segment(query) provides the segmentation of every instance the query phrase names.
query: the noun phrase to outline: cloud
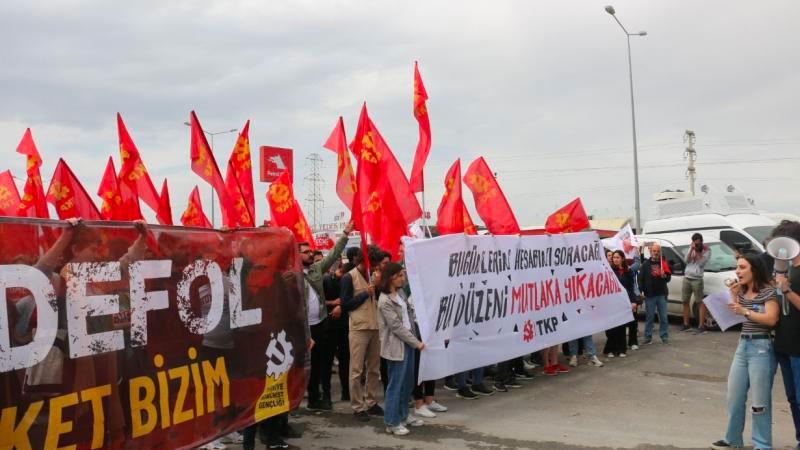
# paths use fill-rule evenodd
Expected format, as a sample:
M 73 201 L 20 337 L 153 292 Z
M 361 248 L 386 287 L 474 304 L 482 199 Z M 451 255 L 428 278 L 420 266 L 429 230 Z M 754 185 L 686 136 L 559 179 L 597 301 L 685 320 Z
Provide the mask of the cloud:
M 464 168 L 478 154 L 487 157 L 522 224 L 541 223 L 553 209 L 579 195 L 596 216 L 633 215 L 633 184 L 630 106 L 625 36 L 599 2 L 431 2 L 189 2 L 28 2 L 5 5 L 0 20 L 0 39 L 11 44 L 0 47 L 0 145 L 7 150 L 6 167 L 21 175 L 24 162 L 12 152 L 26 127 L 31 126 L 45 160 L 45 178 L 63 155 L 92 192 L 97 186 L 108 154 L 118 157 L 114 113 L 121 111 L 156 183 L 168 176 L 177 219 L 194 184 L 203 184 L 189 170 L 187 113 L 194 108 L 207 131 L 240 128 L 249 117 L 254 152 L 260 144 L 295 148 L 298 198 L 307 195 L 305 156 L 318 151 L 324 160 L 326 216 L 343 209 L 335 195 L 335 156 L 320 147 L 340 114 L 352 136 L 361 103 L 367 100 L 372 117 L 405 168 L 410 169 L 418 132 L 411 111 L 412 65 L 418 59 L 429 96 L 434 145 L 426 172 L 426 207 L 434 212 L 442 193 L 442 179 L 451 162 L 461 156 Z M 685 188 L 682 133 L 688 128 L 697 132 L 699 182 L 723 188 L 729 183 L 749 192 L 764 209 L 798 213 L 800 201 L 785 193 L 797 190 L 797 115 L 800 42 L 795 37 L 800 7 L 789 0 L 740 9 L 725 1 L 651 3 L 615 2 L 618 17 L 631 31 L 648 30 L 648 36 L 631 38 L 643 212 L 651 212 L 651 195 L 665 188 Z M 217 161 L 225 161 L 236 138 L 234 134 L 215 137 Z M 267 216 L 263 183 L 257 198 L 259 219 Z

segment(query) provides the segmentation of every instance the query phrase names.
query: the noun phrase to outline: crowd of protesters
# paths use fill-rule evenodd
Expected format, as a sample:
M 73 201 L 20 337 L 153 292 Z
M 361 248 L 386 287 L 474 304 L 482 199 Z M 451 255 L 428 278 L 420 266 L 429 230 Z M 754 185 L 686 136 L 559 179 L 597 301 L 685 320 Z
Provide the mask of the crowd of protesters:
M 332 411 L 331 372 L 337 371 L 341 387 L 340 401 L 349 401 L 355 421 L 383 420 L 387 433 L 400 436 L 449 409 L 436 400 L 434 381 L 418 381 L 420 355 L 424 350 L 402 261 L 392 263 L 389 253 L 370 245 L 365 262 L 360 248 L 349 248 L 341 260 L 347 240 L 344 236 L 326 256 L 311 250 L 307 243 L 298 244 L 305 275 L 307 310 L 313 342 L 307 408 L 314 411 Z M 772 382 L 778 363 L 783 371 L 785 388 L 800 443 L 800 414 L 797 401 L 800 388 L 800 257 L 796 258 L 789 274 L 771 278 L 762 257 L 744 254 L 737 257 L 737 281 L 731 288 L 731 311 L 745 316 L 740 342 L 733 359 L 728 380 L 728 425 L 723 439 L 712 444 L 713 449 L 742 447 L 748 389 L 752 392 L 752 428 L 754 449 L 771 449 L 771 402 Z M 569 373 L 570 367 L 578 366 L 581 353 L 588 366 L 601 367 L 605 364 L 599 357 L 591 335 L 529 355 L 452 375 L 444 380 L 444 389 L 456 391 L 456 397 L 470 400 L 521 387 L 520 380 L 532 380 L 536 366 L 542 366 L 542 375 L 551 376 Z M 634 319 L 640 306 L 645 308 L 645 322 L 642 345 L 652 344 L 656 315 L 659 322 L 658 336 L 662 344 L 669 344 L 667 297 L 671 271 L 662 258 L 659 244 L 652 244 L 648 252 L 628 261 L 623 251 L 607 251 L 608 262 L 628 295 Z M 702 305 L 704 267 L 711 255 L 699 234 L 693 235 L 681 292 L 685 312 L 695 295 L 695 302 Z M 284 438 L 299 436 L 289 424 L 286 413 L 246 429 L 244 449 L 252 449 L 256 429 L 260 429 L 267 448 L 288 448 Z M 629 351 L 639 350 L 638 320 L 607 330 L 604 358 L 625 358 Z M 773 236 L 789 236 L 800 241 L 800 222 L 784 222 L 773 231 Z M 705 334 L 705 310 L 701 307 L 696 334 Z M 779 314 L 778 295 L 787 300 L 788 313 Z M 688 313 L 684 315 L 682 331 L 691 331 Z M 484 377 L 493 378 L 488 387 Z M 379 402 L 382 387 L 383 408 Z

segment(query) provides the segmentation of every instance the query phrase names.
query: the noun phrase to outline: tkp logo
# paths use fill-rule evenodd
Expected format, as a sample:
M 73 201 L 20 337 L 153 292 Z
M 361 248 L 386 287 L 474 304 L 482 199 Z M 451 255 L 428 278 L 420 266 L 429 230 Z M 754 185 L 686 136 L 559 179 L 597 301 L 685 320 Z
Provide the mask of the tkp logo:
M 267 361 L 267 369 L 266 374 L 276 380 L 286 373 L 293 362 L 293 357 L 291 353 L 293 348 L 291 344 L 286 339 L 286 332 L 282 330 L 276 336 L 273 334 L 266 351 Z
M 523 341 L 528 342 L 532 341 L 535 335 L 534 328 L 533 324 L 531 320 L 527 320 L 524 325 L 523 330 Z
M 290 180 L 293 180 L 293 149 L 265 146 L 260 146 L 260 180 L 263 182 L 271 182 L 278 178 L 284 171 L 288 170 Z

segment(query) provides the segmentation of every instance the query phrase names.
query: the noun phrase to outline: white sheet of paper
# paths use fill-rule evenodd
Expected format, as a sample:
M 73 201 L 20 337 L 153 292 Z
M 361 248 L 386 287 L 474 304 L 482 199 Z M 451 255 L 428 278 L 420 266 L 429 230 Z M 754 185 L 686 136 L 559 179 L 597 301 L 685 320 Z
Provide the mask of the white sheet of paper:
M 729 308 L 728 306 L 730 302 L 730 293 L 725 291 L 713 293 L 706 297 L 703 301 L 707 308 L 719 325 L 721 330 L 724 331 L 734 325 L 745 322 L 746 318 L 742 316 L 734 314 Z

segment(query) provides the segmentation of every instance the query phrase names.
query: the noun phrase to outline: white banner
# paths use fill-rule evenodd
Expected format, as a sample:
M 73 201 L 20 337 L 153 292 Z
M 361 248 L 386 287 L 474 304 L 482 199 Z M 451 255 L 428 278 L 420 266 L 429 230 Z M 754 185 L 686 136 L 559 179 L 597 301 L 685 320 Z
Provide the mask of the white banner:
M 595 232 L 544 236 L 483 236 L 449 235 L 428 240 L 405 240 L 405 261 L 418 322 L 425 349 L 421 354 L 420 380 L 432 380 L 470 369 L 500 362 L 627 323 L 633 319 L 628 296 L 607 264 L 602 245 Z
M 622 227 L 615 236 L 608 238 L 602 240 L 602 244 L 609 250 L 622 250 L 625 254 L 627 259 L 633 259 L 637 254 L 638 248 L 640 245 L 629 223 Z

